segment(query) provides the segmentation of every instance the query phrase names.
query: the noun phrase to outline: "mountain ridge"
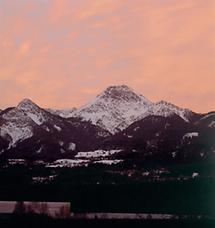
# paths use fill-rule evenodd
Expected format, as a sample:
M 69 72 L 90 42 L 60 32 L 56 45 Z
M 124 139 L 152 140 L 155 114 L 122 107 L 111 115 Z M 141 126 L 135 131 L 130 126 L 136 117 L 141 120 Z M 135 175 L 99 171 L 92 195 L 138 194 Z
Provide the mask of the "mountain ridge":
M 111 86 L 98 95 L 94 100 L 78 109 L 66 110 L 72 115 L 66 118 L 60 112 L 42 108 L 29 99 L 24 99 L 15 107 L 7 108 L 0 113 L 0 156 L 7 158 L 20 158 L 47 159 L 70 158 L 75 156 L 78 152 L 83 151 L 110 149 L 115 150 L 119 149 L 123 151 L 137 149 L 141 156 L 150 153 L 157 159 L 160 156 L 166 159 L 173 159 L 177 157 L 185 159 L 188 150 L 191 157 L 202 158 L 202 154 L 214 153 L 215 149 L 214 141 L 215 129 L 215 112 L 211 112 L 206 114 L 199 114 L 187 109 L 181 108 L 166 101 L 152 102 L 126 85 L 120 86 Z
M 91 148 L 102 138 L 108 133 L 95 126 L 88 122 L 80 122 L 80 120 L 76 118 L 66 120 L 66 119 L 56 115 L 54 115 L 41 108 L 29 99 L 23 99 L 16 107 L 5 109 L 0 115 L 0 154 L 4 154 L 6 156 L 25 157 L 33 156 L 31 157 L 38 158 L 42 157 L 50 158 L 57 157 L 61 158 L 67 156 L 73 156 L 77 150 L 85 150 Z M 85 143 L 83 138 L 87 138 L 90 140 Z
M 175 113 L 181 117 L 186 121 L 189 122 L 192 116 L 197 116 L 198 114 L 188 109 L 182 108 L 179 107 L 166 101 L 151 102 L 151 101 L 131 88 L 125 85 L 120 85 L 118 86 L 110 86 L 102 92 L 96 96 L 96 98 L 87 104 L 78 109 L 74 110 L 74 109 L 70 112 L 66 112 L 63 110 L 58 112 L 59 115 L 66 118 L 73 117 L 79 117 L 85 120 L 90 121 L 94 124 L 99 126 L 104 129 L 114 134 L 124 129 L 134 122 L 143 118 L 150 115 L 168 116 Z

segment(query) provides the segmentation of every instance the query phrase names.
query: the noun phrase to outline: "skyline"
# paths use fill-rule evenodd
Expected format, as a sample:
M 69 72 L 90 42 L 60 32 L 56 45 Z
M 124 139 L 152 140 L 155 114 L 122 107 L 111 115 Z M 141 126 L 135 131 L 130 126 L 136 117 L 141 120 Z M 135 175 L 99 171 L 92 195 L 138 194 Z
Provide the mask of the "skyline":
M 33 100 L 29 98 L 24 98 L 18 102 L 15 106 L 12 107 L 14 107 L 18 106 L 21 102 L 30 102 L 28 101 L 32 102 L 37 105 L 41 108 L 50 109 L 48 108 L 55 110 L 67 110 L 78 109 L 86 106 L 87 105 L 91 104 L 92 102 L 92 100 L 86 102 L 86 103 L 79 105 L 81 106 L 75 107 L 76 106 L 66 108 L 64 109 L 59 109 L 51 107 L 45 106 L 47 107 L 42 107 L 41 105 L 37 103 Z M 126 85 L 110 85 L 110 86 L 106 88 L 94 97 L 94 99 L 98 98 L 96 97 L 102 94 L 105 90 L 109 89 L 109 87 L 118 87 L 125 86 L 129 88 L 127 89 L 131 89 L 130 90 L 138 95 L 144 95 L 142 94 L 130 87 Z M 153 101 L 144 96 L 147 100 L 153 103 L 163 102 L 162 101 L 172 104 L 173 105 L 174 105 L 178 106 L 179 108 L 183 108 L 196 112 L 193 110 L 189 109 L 189 107 L 179 107 L 177 104 L 174 104 L 166 100 L 165 101 L 163 100 Z M 9 106 L 4 109 L 10 108 L 13 106 Z M 211 110 L 209 112 L 213 111 L 215 110 Z M 197 111 L 196 113 L 198 113 Z M 203 112 L 202 114 L 204 114 Z M 205 114 L 207 114 L 206 112 Z
M 215 56 L 215 0 L 181 0 L 147 0 L 143 1 L 139 0 L 82 0 L 78 1 L 72 0 L 13 0 L 0 0 L 0 89 L 1 93 L 0 104 L 0 109 L 16 105 L 24 98 L 28 98 L 42 107 L 55 108 L 59 109 L 66 108 L 79 107 L 87 103 L 108 86 L 125 84 L 134 89 L 153 102 L 165 100 L 181 107 L 188 108 L 196 112 L 206 112 L 215 110 L 215 93 L 214 84 L 215 66 L 214 62 Z

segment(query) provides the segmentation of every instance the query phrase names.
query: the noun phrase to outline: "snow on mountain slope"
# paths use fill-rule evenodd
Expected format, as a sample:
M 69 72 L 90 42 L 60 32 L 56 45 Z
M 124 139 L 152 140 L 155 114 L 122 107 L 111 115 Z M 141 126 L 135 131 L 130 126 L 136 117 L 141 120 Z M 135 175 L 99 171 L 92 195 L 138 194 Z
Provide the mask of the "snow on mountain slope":
M 37 105 L 30 100 L 28 99 L 24 99 L 18 104 L 17 109 L 20 110 L 21 110 L 38 125 L 42 125 L 44 122 L 48 120 L 48 116 L 46 112 Z
M 26 121 L 32 120 L 36 125 L 41 126 L 45 129 L 47 129 L 51 122 L 53 126 L 58 132 L 61 130 L 61 121 L 56 119 L 57 117 L 52 116 L 50 112 L 58 113 L 60 116 L 67 117 L 80 117 L 84 120 L 89 121 L 93 124 L 98 126 L 114 134 L 126 128 L 135 121 L 139 120 L 151 115 L 166 117 L 175 114 L 179 116 L 186 121 L 189 122 L 189 116 L 193 113 L 189 110 L 180 108 L 172 104 L 162 101 L 155 103 L 153 103 L 127 86 L 123 85 L 119 86 L 110 86 L 100 94 L 90 103 L 77 110 L 73 109 L 60 112 L 52 111 L 47 111 L 42 109 L 30 100 L 26 99 L 22 100 L 15 109 L 11 111 L 13 114 L 22 115 L 22 118 L 16 118 L 19 119 L 17 127 L 14 126 L 14 122 L 10 123 L 1 130 L 1 134 L 5 134 L 10 132 L 10 134 L 13 139 L 13 143 L 22 138 L 30 137 L 31 134 L 29 128 L 25 128 L 24 124 L 21 128 L 19 125 L 20 119 L 30 118 Z M 10 112 L 6 112 L 8 116 Z M 5 118 L 5 115 L 1 115 Z
M 151 102 L 143 96 L 138 94 L 132 89 L 124 85 L 120 86 L 111 86 L 97 96 L 95 100 L 79 109 L 61 110 L 63 111 L 55 110 L 47 110 L 50 112 L 61 116 L 65 118 L 72 117 L 80 117 L 84 120 L 93 122 L 91 124 L 97 125 L 102 128 L 109 131 L 113 134 L 117 132 L 126 128 L 135 121 L 142 119 L 150 115 L 161 116 L 166 117 L 175 114 L 179 116 L 187 122 L 189 122 L 189 116 L 191 115 L 192 111 L 178 107 L 172 104 L 165 101 L 161 101 L 156 103 Z M 21 101 L 17 107 L 17 109 L 22 110 L 38 125 L 40 125 L 49 120 L 49 116 L 46 111 L 42 109 L 30 100 L 29 99 L 25 99 Z
M 41 132 L 51 128 L 55 128 L 51 126 L 55 123 L 58 124 L 57 119 L 61 117 L 56 117 L 56 119 L 52 118 L 51 114 L 42 109 L 30 100 L 28 99 L 24 99 L 19 103 L 17 107 L 10 108 L 1 113 L 0 126 L 0 136 L 9 142 L 9 147 L 6 149 L 17 146 L 19 143 L 24 141 L 24 140 L 32 138 L 38 130 Z M 50 138 L 53 131 L 53 129 L 50 133 Z
M 9 135 L 10 141 L 9 147 L 15 144 L 19 141 L 22 141 L 33 136 L 32 127 L 30 126 L 34 125 L 34 123 L 30 117 L 26 116 L 24 112 L 23 111 L 16 108 L 13 108 L 1 116 L 2 118 L 2 124 L 0 127 L 0 136 L 3 138 L 7 138 Z
M 143 96 L 136 93 L 128 87 L 124 85 L 120 86 L 112 86 L 108 87 L 105 91 L 98 95 L 94 101 L 84 106 L 75 112 L 73 116 L 79 116 L 86 120 L 90 120 L 94 124 L 99 126 L 107 130 L 112 133 L 116 133 L 116 132 L 125 128 L 131 124 L 131 123 L 152 103 Z
M 17 107 L 9 108 L 3 111 L 0 115 L 0 154 L 4 154 L 1 156 L 16 157 L 21 158 L 31 156 L 35 158 L 45 159 L 66 157 L 71 157 L 79 150 L 85 151 L 85 150 L 97 148 L 97 147 L 102 139 L 110 135 L 110 133 L 94 125 L 89 122 L 83 121 L 78 118 L 73 118 L 67 119 L 54 115 L 38 106 L 28 99 L 24 99 L 19 103 Z
M 192 111 L 188 109 L 182 108 L 179 107 L 175 105 L 165 101 L 161 101 L 156 103 L 153 105 L 153 110 L 155 115 L 161 115 L 165 117 L 169 116 L 171 112 L 179 116 L 187 122 L 189 122 L 189 118 L 191 114 L 192 116 Z
M 132 89 L 125 85 L 121 85 L 119 86 L 110 86 L 100 94 L 93 101 L 77 110 L 73 109 L 71 111 L 65 110 L 54 112 L 57 114 L 66 118 L 71 117 L 81 117 L 81 119 L 92 122 L 92 124 L 96 125 L 114 134 L 126 128 L 134 122 L 144 118 L 151 115 L 160 116 L 166 117 L 175 114 L 179 116 L 187 122 L 189 122 L 189 118 L 194 114 L 192 111 L 178 107 L 172 104 L 165 101 L 161 101 L 156 103 L 153 103 L 143 96 L 137 93 Z
M 189 122 L 189 118 L 192 114 L 192 111 L 188 109 L 181 108 L 165 101 L 162 101 L 151 104 L 148 108 L 148 110 L 140 115 L 137 119 L 138 120 L 139 120 L 151 115 L 158 116 L 166 117 L 171 116 L 175 114 L 179 116 L 184 120 L 187 122 Z
M 62 110 L 56 109 L 48 109 L 50 108 L 46 109 L 46 111 L 50 112 L 52 114 L 60 116 L 64 118 L 68 118 L 73 116 L 74 115 L 73 113 L 78 109 L 74 108 Z

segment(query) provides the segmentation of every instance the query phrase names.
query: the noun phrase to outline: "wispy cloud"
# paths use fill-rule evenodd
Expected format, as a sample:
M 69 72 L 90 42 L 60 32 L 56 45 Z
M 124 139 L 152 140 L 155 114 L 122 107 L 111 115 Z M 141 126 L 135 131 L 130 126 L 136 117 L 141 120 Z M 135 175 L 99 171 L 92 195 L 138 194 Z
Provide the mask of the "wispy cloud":
M 214 63 L 215 55 L 215 4 L 214 0 L 161 0 L 78 0 L 16 0 L 12 1 L 0 0 L 0 87 L 1 91 L 0 108 L 15 104 L 24 97 L 29 97 L 41 105 L 61 108 L 66 107 L 79 106 L 87 102 L 108 85 L 113 84 L 127 84 L 135 88 L 151 100 L 166 99 L 179 105 L 192 108 L 197 111 L 207 111 L 215 108 L 215 97 L 214 82 L 215 67 Z

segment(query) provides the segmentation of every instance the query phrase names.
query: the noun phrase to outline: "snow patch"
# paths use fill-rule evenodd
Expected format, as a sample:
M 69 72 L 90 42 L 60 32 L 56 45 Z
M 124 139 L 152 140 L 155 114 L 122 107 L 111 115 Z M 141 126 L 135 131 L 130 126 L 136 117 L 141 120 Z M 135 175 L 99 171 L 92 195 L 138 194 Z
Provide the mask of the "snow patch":
M 136 131 L 141 128 L 139 127 L 137 127 L 132 130 L 134 131 Z
M 192 178 L 195 178 L 199 176 L 199 173 L 195 172 L 192 174 Z
M 43 148 L 42 149 L 42 145 L 36 152 L 37 154 L 41 153 Z
M 57 176 L 58 175 L 49 175 L 51 176 L 43 177 L 39 176 L 35 177 L 32 177 L 32 181 L 35 183 L 41 183 L 53 181 Z
M 69 143 L 68 150 L 75 151 L 76 149 L 76 144 L 74 143 Z
M 62 141 L 60 141 L 58 142 L 60 146 L 63 146 L 64 144 L 64 142 Z
M 131 135 L 127 135 L 127 138 L 133 138 L 133 136 Z
M 147 176 L 151 173 L 147 171 L 148 172 L 144 172 L 143 171 L 142 176 Z
M 8 164 L 11 165 L 18 165 L 16 164 L 22 165 L 26 164 L 26 160 L 24 159 L 8 159 Z
M 115 154 L 121 152 L 121 150 L 112 150 L 108 151 L 102 150 L 95 150 L 97 151 L 85 152 L 78 152 L 78 154 L 74 157 L 77 158 L 89 158 L 87 159 L 107 157 Z
M 1 127 L 0 132 L 0 136 L 4 137 L 3 138 L 7 135 L 9 135 L 11 137 L 11 141 L 9 145 L 9 147 L 17 143 L 18 142 L 24 141 L 24 140 L 32 137 L 33 135 L 33 133 L 31 127 L 27 126 L 16 126 L 18 125 L 12 122 L 8 122 L 7 124 L 3 124 Z
M 176 152 L 172 152 L 172 157 L 175 158 L 177 153 Z
M 183 137 L 183 139 L 188 138 L 198 137 L 199 135 L 199 133 L 197 132 L 189 132 L 191 133 L 186 133 Z
M 103 160 L 93 162 L 96 164 L 113 165 L 123 162 L 123 160 L 117 159 L 113 160 Z
M 65 153 L 65 150 L 61 148 L 60 151 L 62 154 Z
M 81 166 L 86 165 L 89 163 L 89 160 L 84 160 L 80 159 L 74 160 L 76 159 L 60 159 L 58 160 L 57 160 L 54 162 L 46 165 L 46 167 L 56 168 L 59 167 L 59 168 L 66 167 L 70 168 L 77 167 Z
M 40 113 L 30 113 L 28 112 L 26 113 L 28 117 L 29 117 L 38 125 L 40 125 L 44 123 L 44 119 L 42 115 L 37 115 Z
M 44 129 L 48 132 L 50 132 L 50 129 L 47 127 Z
M 59 132 L 63 130 L 59 127 L 60 126 L 55 125 L 54 124 L 54 128 Z

